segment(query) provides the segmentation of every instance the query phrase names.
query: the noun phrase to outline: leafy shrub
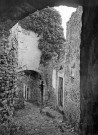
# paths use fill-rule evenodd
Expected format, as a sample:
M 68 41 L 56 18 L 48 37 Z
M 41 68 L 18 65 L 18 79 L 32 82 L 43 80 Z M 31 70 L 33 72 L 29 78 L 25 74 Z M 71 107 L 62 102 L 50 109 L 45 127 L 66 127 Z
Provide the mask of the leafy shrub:
M 62 26 L 61 23 L 62 25 L 62 20 L 60 15 L 58 11 L 57 11 L 53 8 L 45 8 L 45 9 L 38 11 L 34 12 L 36 13 L 31 14 L 27 17 L 20 21 L 19 23 L 23 29 L 29 30 L 33 31 L 39 35 L 37 36 L 40 36 L 39 44 L 39 48 L 42 52 L 41 61 L 41 63 L 43 63 L 51 59 L 54 54 L 54 53 L 59 56 L 63 51 L 63 47 L 65 40 Z
M 22 125 L 18 125 L 13 122 L 10 121 L 10 123 L 6 123 L 8 122 L 1 124 L 0 125 L 0 135 L 26 135 L 25 127 Z

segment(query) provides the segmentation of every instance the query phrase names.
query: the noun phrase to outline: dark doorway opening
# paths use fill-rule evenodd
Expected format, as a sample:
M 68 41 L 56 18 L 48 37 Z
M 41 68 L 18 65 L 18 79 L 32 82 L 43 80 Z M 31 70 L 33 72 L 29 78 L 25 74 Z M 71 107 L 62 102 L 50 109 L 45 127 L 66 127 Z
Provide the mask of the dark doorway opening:
M 62 107 L 63 107 L 63 78 L 61 77 L 59 77 L 59 81 L 58 94 L 58 105 Z

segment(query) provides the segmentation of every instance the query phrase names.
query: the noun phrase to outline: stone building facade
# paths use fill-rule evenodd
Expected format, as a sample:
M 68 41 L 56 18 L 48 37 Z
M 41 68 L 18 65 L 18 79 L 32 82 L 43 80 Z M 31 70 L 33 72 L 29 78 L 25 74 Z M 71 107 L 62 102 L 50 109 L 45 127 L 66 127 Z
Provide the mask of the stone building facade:
M 78 126 L 78 125 L 80 118 L 80 46 L 81 40 L 80 40 L 82 21 L 81 22 L 82 12 L 82 7 L 78 7 L 76 11 L 77 12 L 74 12 L 67 23 L 67 33 L 66 42 L 64 46 L 65 52 L 65 54 L 61 56 L 61 57 L 58 61 L 57 58 L 54 58 L 50 61 L 48 63 L 44 69 L 44 71 L 46 79 L 46 83 L 48 91 L 47 93 L 50 93 L 50 100 L 48 97 L 47 104 L 55 108 L 56 107 L 60 108 L 59 109 L 64 111 L 66 118 L 76 126 Z
M 65 113 L 68 118 L 73 122 L 76 124 L 77 123 L 79 123 L 80 117 L 80 51 L 81 35 L 81 31 L 82 23 L 81 19 L 82 15 L 82 7 L 78 7 L 76 11 L 76 12 L 73 13 L 68 23 L 67 24 L 67 33 L 66 44 L 68 48 L 68 52 L 65 57 L 66 65 L 67 71 L 66 69 L 65 78 L 66 76 L 65 83 L 65 92 L 64 107 Z
M 18 62 L 17 71 L 17 97 L 15 99 L 15 107 L 16 109 L 24 107 L 24 102 L 25 100 L 28 101 L 38 104 L 39 104 L 41 99 L 40 98 L 39 80 L 39 78 L 40 74 L 38 69 L 39 67 L 41 52 L 38 48 L 38 42 L 39 38 L 36 33 L 32 32 L 34 31 L 29 31 L 24 29 L 17 23 L 18 24 L 14 25 L 10 31 L 11 32 L 10 37 L 10 42 L 15 37 L 16 37 L 17 45 L 14 41 L 13 44 L 15 44 L 17 47 L 17 64 Z
M 38 69 L 42 71 L 45 85 L 44 90 L 44 104 L 51 107 L 55 108 L 59 107 L 58 108 L 64 111 L 66 118 L 72 122 L 73 123 L 78 123 L 80 118 L 80 72 L 79 74 L 80 66 L 80 38 L 82 22 L 81 21 L 82 11 L 82 7 L 78 7 L 76 11 L 72 15 L 68 23 L 67 24 L 67 33 L 66 42 L 64 45 L 65 54 L 60 57 L 60 59 L 54 58 L 48 62 L 45 66 L 40 65 L 40 59 L 41 53 L 38 49 L 38 41 L 39 39 L 35 33 L 33 32 L 22 29 L 18 24 L 13 28 L 13 33 L 15 30 L 17 34 L 18 48 L 18 71 L 21 72 L 25 73 L 25 74 L 21 76 L 19 74 L 19 80 L 17 86 L 18 86 L 18 90 L 21 91 L 20 94 L 23 98 L 24 101 L 24 98 L 29 101 L 32 99 L 33 102 L 39 103 L 40 101 L 40 95 L 39 88 L 37 88 L 39 82 L 38 81 L 38 76 L 35 80 L 33 74 L 31 75 L 30 71 L 37 71 Z M 28 75 L 24 72 L 26 71 L 30 72 L 29 73 L 29 75 Z M 30 93 L 32 93 L 32 97 L 30 97 Z M 32 84 L 36 84 L 35 86 Z M 27 93 L 29 94 L 24 94 Z
M 39 105 L 40 105 L 41 100 L 40 87 L 39 88 L 40 84 L 40 74 L 38 72 L 30 70 L 24 70 L 26 71 L 22 71 L 18 73 L 17 88 L 18 86 L 17 95 L 18 98 L 17 99 L 16 105 L 15 107 L 19 109 L 20 108 L 24 107 L 24 101 L 31 102 L 34 104 Z
M 19 71 L 28 70 L 38 70 L 40 61 L 41 53 L 41 52 L 38 48 L 38 42 L 40 37 L 38 37 L 38 36 L 35 32 L 23 29 L 19 24 L 18 22 L 17 24 L 13 26 L 11 30 L 10 30 L 14 38 L 15 33 L 14 35 L 15 32 L 17 36 L 17 40 L 18 44 L 17 46 L 18 56 L 18 73 Z
M 97 127 L 98 119 L 98 69 L 98 44 L 97 46 L 98 33 L 97 28 L 98 30 L 98 11 L 98 2 L 97 0 L 91 1 L 93 0 L 87 0 L 89 1 L 84 0 L 84 5 L 81 0 L 80 1 L 76 1 L 74 0 L 70 2 L 71 1 L 65 0 L 67 1 L 59 0 L 58 5 L 62 4 L 72 6 L 76 5 L 83 4 L 83 16 L 82 18 L 83 24 L 81 36 L 81 60 L 80 65 L 81 71 L 80 69 L 81 86 L 80 84 L 81 92 L 80 90 L 81 96 L 81 113 L 80 130 L 80 134 L 88 135 L 89 134 L 98 134 L 98 125 Z M 48 6 L 53 6 L 57 5 L 57 2 L 50 1 L 46 1 L 43 5 L 43 2 L 38 3 L 37 1 L 35 2 L 26 1 L 27 4 L 25 4 L 25 1 L 21 1 L 21 4 L 16 1 L 13 4 L 13 0 L 8 4 L 3 0 L 0 5 L 1 6 L 0 11 L 1 15 L 0 20 L 0 47 L 6 52 L 8 43 L 10 41 L 6 40 L 9 36 L 9 29 L 16 23 L 25 16 L 29 15 L 29 13 L 34 12 L 35 12 L 35 10 L 44 8 Z M 9 105 L 9 99 L 14 94 L 9 94 L 10 92 L 13 88 L 9 86 L 10 80 L 11 79 L 15 81 L 14 76 L 16 79 L 16 69 L 17 65 L 15 68 L 14 64 L 17 63 L 17 59 L 15 57 L 11 57 L 10 60 L 11 61 L 15 60 L 13 65 L 12 65 L 10 69 L 9 70 L 10 65 L 8 61 L 6 66 L 1 64 L 0 67 L 1 67 L 0 80 L 0 90 L 1 88 L 0 95 L 3 97 L 0 97 L 0 122 L 1 120 L 2 109 L 3 110 L 5 111 L 4 105 L 2 105 L 4 100 L 5 105 L 7 106 L 6 110 L 12 105 L 10 103 Z M 3 54 L 3 51 L 1 51 L 2 55 L 0 57 L 1 60 L 6 59 L 10 56 L 9 53 L 12 54 L 12 51 L 10 51 L 14 48 L 9 45 L 12 49 L 9 50 L 9 52 Z M 9 96 L 4 97 L 7 92 Z M 32 6 L 32 11 L 30 7 L 26 5 L 30 5 L 31 8 Z M 6 104 L 5 100 L 6 101 L 8 101 L 8 104 Z M 6 30 L 6 23 L 8 28 Z M 11 75 L 9 75 L 10 70 L 11 71 Z M 12 86 L 14 87 L 14 82 Z M 8 85 L 5 84 L 9 83 L 8 84 Z

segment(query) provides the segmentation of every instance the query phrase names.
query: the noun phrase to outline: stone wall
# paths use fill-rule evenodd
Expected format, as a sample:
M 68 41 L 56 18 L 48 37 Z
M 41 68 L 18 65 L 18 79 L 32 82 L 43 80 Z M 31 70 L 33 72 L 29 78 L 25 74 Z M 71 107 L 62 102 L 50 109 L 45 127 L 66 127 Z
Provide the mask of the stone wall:
M 23 29 L 18 23 L 14 25 L 10 30 L 11 34 L 10 35 L 10 40 L 9 42 L 11 43 L 14 37 L 15 39 L 16 37 L 17 43 L 14 41 L 13 42 L 14 45 L 17 46 L 17 54 L 18 52 L 17 59 L 18 61 L 17 62 L 18 64 L 17 73 L 21 71 L 21 72 L 25 70 L 32 71 L 32 73 L 34 69 L 34 71 L 38 71 L 38 69 L 40 61 L 41 52 L 38 48 L 38 42 L 39 38 L 36 33 L 35 33 L 32 31 L 27 30 Z M 22 96 L 23 96 L 23 81 L 24 83 L 29 79 L 27 79 L 28 77 L 26 75 L 21 78 L 22 77 L 18 75 L 17 78 L 18 76 L 17 85 L 17 91 L 19 92 L 17 96 L 17 98 L 15 98 L 15 108 L 22 108 L 24 105 L 24 100 Z M 30 79 L 33 81 L 31 81 L 34 86 L 36 83 L 36 85 L 36 86 L 32 87 L 30 82 L 30 89 L 33 89 L 32 91 L 33 91 L 31 95 L 33 95 L 32 99 L 33 102 L 33 99 L 37 100 L 37 97 L 33 94 L 38 92 L 35 90 L 34 89 L 37 89 L 37 81 L 39 80 L 34 80 Z M 20 82 L 22 83 L 19 83 Z
M 55 89 L 53 87 L 53 83 L 52 85 L 53 81 L 53 77 L 52 79 L 54 66 L 55 65 L 53 61 L 54 60 L 50 60 L 50 62 L 49 60 L 45 66 L 40 65 L 40 70 L 42 71 L 43 75 L 44 85 L 45 83 L 44 92 L 44 105 L 49 106 L 52 108 L 55 108 L 57 104 L 56 96 Z
M 39 66 L 41 54 L 41 52 L 38 48 L 38 42 L 39 38 L 37 34 L 35 32 L 23 29 L 18 23 L 17 24 L 13 26 L 11 30 L 13 33 L 17 33 L 18 49 L 18 71 L 27 70 L 37 70 Z
M 0 21 L 0 122 L 3 122 L 8 119 L 7 118 L 6 116 L 12 115 L 13 113 L 13 100 L 15 93 L 16 86 L 17 72 L 16 73 L 17 67 L 17 45 L 16 34 L 14 37 L 11 35 L 11 31 L 9 31 L 8 26 L 10 25 L 6 23 L 8 22 L 2 23 Z
M 81 38 L 82 43 L 81 44 L 81 60 L 80 65 L 81 71 L 80 73 L 81 83 L 80 87 L 81 91 L 81 125 L 80 127 L 81 133 L 79 134 L 84 135 L 97 135 L 98 133 L 97 122 L 98 124 L 98 56 L 97 58 L 98 50 L 97 40 L 98 38 L 98 30 L 97 32 L 98 26 L 98 0 L 93 0 L 95 1 L 89 0 L 85 0 L 83 6 L 84 4 L 83 11 L 83 16 L 82 18 L 83 22 Z M 7 36 L 6 34 L 7 32 L 9 36 L 8 28 L 7 30 L 3 30 L 2 28 L 4 28 L 5 29 L 4 22 L 6 20 L 9 18 L 17 21 L 30 13 L 26 10 L 22 8 L 19 7 L 24 4 L 23 0 L 22 3 L 19 2 L 18 5 L 14 2 L 11 6 L 11 3 L 7 4 L 8 8 L 8 10 L 6 10 L 6 5 L 5 1 L 0 1 L 1 3 L 1 11 L 2 11 L 0 15 L 3 16 L 4 20 L 2 20 L 3 23 L 0 22 L 0 50 L 1 50 L 1 48 L 5 50 L 5 52 L 6 52 L 5 41 L 7 45 L 8 45 L 8 39 L 7 42 L 5 40 Z M 10 66 L 10 64 L 7 64 L 7 66 L 0 64 L 0 95 L 1 96 L 0 99 L 0 115 L 4 106 L 2 106 L 2 99 L 7 100 L 8 98 L 9 97 L 3 98 L 4 95 L 2 94 L 6 91 L 9 93 L 8 91 L 11 90 L 9 86 L 9 79 L 13 78 L 12 77 L 8 77 L 9 75 L 9 70 L 8 66 Z M 49 1 L 48 3 L 44 4 L 40 2 L 40 7 L 38 3 L 39 2 L 32 2 L 33 7 L 38 8 L 40 9 L 46 7 L 50 2 L 50 6 L 55 4 L 55 2 L 51 1 L 52 2 Z M 0 60 L 5 59 L 7 59 L 7 57 L 9 53 L 4 53 L 3 55 L 3 51 L 1 51 L 0 56 Z M 16 72 L 14 72 L 12 71 L 11 76 Z M 71 1 L 72 5 L 74 4 L 74 1 Z M 13 65 L 11 69 L 15 69 Z M 25 5 L 26 9 L 27 9 L 27 4 Z M 63 2 L 60 0 L 61 4 Z M 12 23 L 8 24 L 10 25 L 11 24 L 12 26 Z M 5 84 L 8 82 L 8 85 Z M 0 120 L 2 121 L 1 117 Z M 8 72 L 8 74 L 5 73 Z M 5 4 L 2 3 L 4 2 Z M 16 11 L 17 8 L 17 13 Z M 12 57 L 11 60 L 13 59 Z M 3 88 L 5 87 L 6 89 Z M 15 4 L 15 8 L 14 6 Z
M 55 58 L 48 62 L 49 63 L 45 66 L 44 71 L 46 78 L 46 85 L 48 89 L 49 92 L 53 94 L 48 95 L 50 96 L 50 101 L 48 98 L 48 105 L 50 105 L 50 104 L 54 107 L 58 106 L 63 109 L 65 113 L 66 118 L 73 124 L 75 124 L 77 127 L 80 120 L 80 44 L 81 40 L 80 40 L 82 21 L 81 22 L 82 12 L 82 7 L 78 7 L 76 11 L 76 12 L 73 13 L 68 23 L 67 24 L 67 35 L 66 42 L 64 45 L 65 54 L 61 56 L 59 60 Z M 59 77 L 62 77 L 63 79 L 63 106 L 61 107 L 58 104 L 58 99 L 59 81 Z M 53 78 L 53 73 L 54 69 L 56 73 L 55 74 L 55 75 L 57 77 Z M 55 82 L 55 89 L 53 82 Z
M 80 40 L 81 33 L 81 29 L 82 23 L 81 19 L 82 15 L 82 7 L 78 7 L 76 11 L 76 12 L 73 13 L 70 19 L 67 24 L 67 31 L 66 46 L 67 52 L 65 56 L 65 63 L 66 67 L 65 72 L 65 89 L 64 98 L 65 96 L 64 103 L 64 108 L 66 116 L 72 123 L 76 125 L 78 122 L 79 124 L 80 116 L 80 48 L 81 38 Z
M 16 103 L 16 108 L 19 108 L 17 109 L 24 107 L 24 101 L 28 101 L 34 103 L 32 104 L 40 105 L 41 100 L 40 96 L 41 98 L 40 88 L 39 86 L 40 82 L 39 77 L 39 73 L 38 73 L 34 71 L 26 70 L 27 71 L 22 71 L 18 73 L 17 88 L 18 86 L 17 91 L 17 95 L 18 99 Z M 27 94 L 24 92 L 26 92 L 25 89 L 26 91 L 25 85 L 28 89 L 28 97 Z

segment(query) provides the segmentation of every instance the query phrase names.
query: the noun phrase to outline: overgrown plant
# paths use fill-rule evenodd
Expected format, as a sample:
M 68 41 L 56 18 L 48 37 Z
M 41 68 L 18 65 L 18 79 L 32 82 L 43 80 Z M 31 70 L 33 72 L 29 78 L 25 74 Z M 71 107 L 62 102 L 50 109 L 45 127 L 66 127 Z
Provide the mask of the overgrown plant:
M 17 125 L 15 122 L 11 121 L 8 123 L 6 122 L 2 124 L 0 124 L 0 135 L 27 135 L 24 125 L 20 124 Z
M 60 54 L 64 52 L 64 48 L 63 48 L 65 40 L 62 26 L 62 20 L 60 15 L 58 11 L 57 11 L 53 8 L 49 8 L 49 7 L 42 10 L 34 12 L 36 13 L 31 14 L 27 17 L 20 21 L 19 23 L 23 29 L 29 30 L 33 31 L 39 35 L 37 36 L 40 36 L 39 44 L 38 46 L 42 53 L 41 60 L 41 64 L 42 64 L 51 59 L 53 55 L 54 56 L 60 56 Z

